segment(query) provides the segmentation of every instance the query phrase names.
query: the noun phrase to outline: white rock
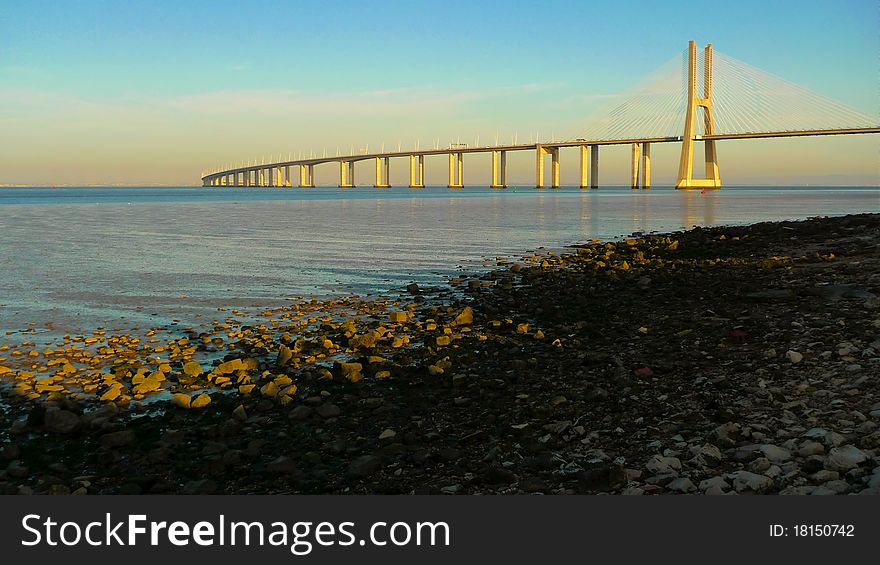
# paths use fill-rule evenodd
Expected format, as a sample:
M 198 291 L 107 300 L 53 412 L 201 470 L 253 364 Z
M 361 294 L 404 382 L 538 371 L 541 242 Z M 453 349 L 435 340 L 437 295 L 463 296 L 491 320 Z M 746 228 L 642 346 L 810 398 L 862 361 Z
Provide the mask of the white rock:
M 738 471 L 732 474 L 734 489 L 738 492 L 749 491 L 756 492 L 763 492 L 769 489 L 773 486 L 773 481 L 768 477 L 746 471 Z
M 656 474 L 672 472 L 677 472 L 681 470 L 681 461 L 675 457 L 665 457 L 658 455 L 654 455 L 646 464 L 647 470 Z
M 786 351 L 786 356 L 789 361 L 794 364 L 800 363 L 803 359 L 803 355 L 799 352 L 792 350 Z
M 791 458 L 791 453 L 786 449 L 770 444 L 762 444 L 759 448 L 765 457 L 770 461 L 774 463 L 779 463 L 787 461 Z
M 666 486 L 667 489 L 675 492 L 684 493 L 689 493 L 695 491 L 696 487 L 690 479 L 685 477 L 681 477 L 673 480 Z
M 729 490 L 731 487 L 729 483 L 721 476 L 717 476 L 702 480 L 699 484 L 699 489 L 702 491 L 707 491 L 712 488 L 718 488 L 724 490 Z
M 847 445 L 833 448 L 829 453 L 825 463 L 826 468 L 844 472 L 856 467 L 861 463 L 867 460 L 867 455 L 853 445 Z
M 381 440 L 389 439 L 393 438 L 397 435 L 395 431 L 391 429 L 386 429 L 379 435 L 378 439 Z

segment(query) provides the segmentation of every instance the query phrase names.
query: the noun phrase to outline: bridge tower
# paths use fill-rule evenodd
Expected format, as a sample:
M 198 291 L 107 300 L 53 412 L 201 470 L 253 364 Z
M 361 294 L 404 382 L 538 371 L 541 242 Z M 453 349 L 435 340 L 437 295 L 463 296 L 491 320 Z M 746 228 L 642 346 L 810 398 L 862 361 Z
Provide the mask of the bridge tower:
M 704 135 L 711 135 L 715 133 L 712 105 L 712 44 L 707 44 L 704 51 L 704 66 L 703 97 L 697 97 L 697 57 L 695 41 L 690 40 L 688 50 L 688 102 L 676 189 L 703 188 L 721 188 L 715 140 L 704 140 L 705 158 L 705 179 L 693 179 L 693 161 L 695 140 L 695 122 L 697 108 L 703 108 L 704 128 Z

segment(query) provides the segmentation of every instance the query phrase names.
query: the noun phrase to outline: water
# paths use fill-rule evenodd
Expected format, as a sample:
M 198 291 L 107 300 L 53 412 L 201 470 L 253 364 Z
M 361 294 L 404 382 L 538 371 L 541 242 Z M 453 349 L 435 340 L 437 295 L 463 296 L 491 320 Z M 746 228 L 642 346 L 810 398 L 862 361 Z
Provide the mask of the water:
M 415 281 L 423 285 L 443 284 L 459 270 L 481 271 L 498 256 L 517 256 L 541 246 L 554 248 L 594 238 L 608 239 L 638 231 L 663 231 L 700 226 L 880 211 L 880 190 L 868 188 L 729 188 L 705 193 L 664 188 L 636 191 L 625 188 L 493 191 L 487 188 L 359 189 L 153 188 L 0 188 L 0 333 L 52 325 L 57 332 L 88 332 L 101 325 L 125 327 L 141 324 L 163 324 L 178 318 L 184 325 L 217 316 L 217 308 L 277 306 L 303 295 L 376 294 Z

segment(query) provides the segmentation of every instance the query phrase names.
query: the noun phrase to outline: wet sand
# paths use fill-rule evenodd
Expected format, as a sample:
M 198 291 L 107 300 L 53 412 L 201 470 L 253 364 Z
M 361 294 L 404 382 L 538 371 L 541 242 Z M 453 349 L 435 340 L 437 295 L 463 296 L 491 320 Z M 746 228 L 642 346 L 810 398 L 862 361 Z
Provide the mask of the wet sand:
M 453 281 L 456 289 L 411 287 L 398 298 L 316 300 L 263 310 L 256 321 L 229 310 L 209 328 L 155 328 L 138 337 L 102 330 L 49 345 L 33 340 L 0 351 L 3 407 L 0 492 L 18 493 L 616 493 L 620 494 L 725 493 L 846 494 L 879 492 L 880 412 L 880 215 L 860 215 L 632 237 L 610 244 L 598 242 L 557 254 L 540 252 L 521 262 L 503 262 L 481 277 Z

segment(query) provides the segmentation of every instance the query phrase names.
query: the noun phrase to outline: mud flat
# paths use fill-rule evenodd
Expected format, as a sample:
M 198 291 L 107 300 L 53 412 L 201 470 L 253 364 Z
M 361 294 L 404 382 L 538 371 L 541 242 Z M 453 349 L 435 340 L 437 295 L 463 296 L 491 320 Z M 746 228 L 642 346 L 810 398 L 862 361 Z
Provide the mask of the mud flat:
M 90 336 L 67 336 L 58 343 L 27 342 L 0 351 L 0 492 L 73 494 L 126 493 L 396 493 L 833 494 L 880 494 L 880 216 L 874 214 L 634 236 L 613 243 L 593 242 L 560 255 L 540 252 L 515 262 L 499 258 L 497 269 L 479 277 L 452 281 L 460 292 L 411 286 L 398 297 L 304 302 L 264 311 L 261 323 L 243 323 L 231 312 L 208 329 L 154 330 L 143 338 L 97 330 Z

